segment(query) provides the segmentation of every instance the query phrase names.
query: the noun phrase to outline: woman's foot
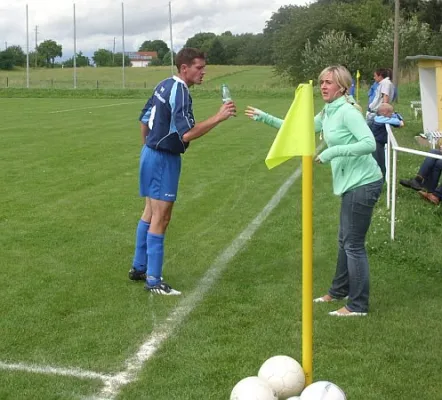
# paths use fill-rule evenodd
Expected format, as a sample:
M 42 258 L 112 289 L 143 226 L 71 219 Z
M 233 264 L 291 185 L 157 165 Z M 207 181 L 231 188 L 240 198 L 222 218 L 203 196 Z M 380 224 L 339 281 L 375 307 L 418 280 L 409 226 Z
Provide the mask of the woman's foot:
M 312 301 L 315 303 L 327 303 L 334 302 L 340 300 L 345 300 L 349 297 L 347 296 L 343 298 L 335 298 L 331 296 L 328 294 L 327 294 L 323 296 L 315 299 Z
M 342 307 L 342 308 L 336 311 L 333 311 L 329 313 L 329 315 L 333 316 L 344 317 L 361 316 L 365 316 L 368 314 L 365 312 L 353 312 L 349 310 L 345 307 Z

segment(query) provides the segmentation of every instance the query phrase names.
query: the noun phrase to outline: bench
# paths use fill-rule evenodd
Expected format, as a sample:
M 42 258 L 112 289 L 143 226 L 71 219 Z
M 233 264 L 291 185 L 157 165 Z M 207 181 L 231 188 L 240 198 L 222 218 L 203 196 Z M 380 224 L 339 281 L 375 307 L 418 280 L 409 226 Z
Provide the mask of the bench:
M 427 131 L 421 134 L 418 136 L 424 139 L 430 144 L 431 148 L 435 148 L 437 142 L 441 137 L 442 139 L 442 132 L 438 131 Z
M 414 117 L 417 119 L 420 113 L 421 116 L 422 112 L 422 102 L 420 101 L 410 101 L 410 106 L 412 110 L 413 114 L 414 112 Z

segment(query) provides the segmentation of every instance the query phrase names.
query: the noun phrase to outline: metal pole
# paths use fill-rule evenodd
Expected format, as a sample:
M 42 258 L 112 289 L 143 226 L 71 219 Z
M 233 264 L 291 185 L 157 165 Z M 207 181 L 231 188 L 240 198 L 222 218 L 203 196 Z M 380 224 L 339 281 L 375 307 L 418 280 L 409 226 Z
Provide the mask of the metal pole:
M 400 0 L 395 0 L 394 26 L 394 43 L 393 66 L 393 83 L 397 89 L 398 88 L 399 74 L 399 30 L 400 8 Z
M 26 87 L 29 88 L 29 23 L 28 8 L 28 4 L 26 4 Z
M 393 241 L 395 238 L 395 223 L 396 201 L 396 185 L 397 163 L 397 153 L 396 149 L 393 148 L 392 175 L 392 197 L 391 218 L 391 240 Z
M 173 42 L 172 23 L 172 16 L 171 5 L 171 1 L 169 1 L 169 22 L 170 34 L 170 38 L 171 50 L 170 48 L 171 56 L 171 73 L 173 76 L 174 72 L 174 57 Z
M 38 26 L 37 24 L 35 27 L 35 68 L 37 68 L 37 61 L 38 57 L 37 42 Z
M 122 3 L 122 84 L 123 90 L 125 87 L 125 41 L 124 39 L 125 35 L 124 16 L 124 3 Z
M 76 47 L 76 15 L 75 2 L 73 5 L 73 17 L 74 41 L 74 47 L 73 66 L 73 86 L 75 90 L 77 87 L 77 80 L 76 61 L 76 56 L 77 52 Z

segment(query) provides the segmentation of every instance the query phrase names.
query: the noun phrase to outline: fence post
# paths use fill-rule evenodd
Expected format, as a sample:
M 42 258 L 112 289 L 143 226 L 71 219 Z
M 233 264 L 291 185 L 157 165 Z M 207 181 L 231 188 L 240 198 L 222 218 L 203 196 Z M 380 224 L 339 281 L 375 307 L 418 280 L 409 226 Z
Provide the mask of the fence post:
M 9 88 L 9 79 L 10 78 L 6 77 L 6 88 Z
M 51 88 L 53 88 L 53 79 L 51 79 Z
M 96 88 L 98 91 L 99 87 L 99 82 L 97 79 L 96 84 Z

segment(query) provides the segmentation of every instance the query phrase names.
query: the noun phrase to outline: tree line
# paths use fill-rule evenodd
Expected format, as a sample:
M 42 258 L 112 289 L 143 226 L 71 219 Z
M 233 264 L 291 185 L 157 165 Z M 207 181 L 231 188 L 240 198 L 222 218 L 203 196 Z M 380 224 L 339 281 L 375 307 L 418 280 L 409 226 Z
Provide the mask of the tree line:
M 369 78 L 375 68 L 392 66 L 394 0 L 319 0 L 311 4 L 302 6 L 290 5 L 279 8 L 265 24 L 262 33 L 256 34 L 249 33 L 237 34 L 227 31 L 219 35 L 211 32 L 200 32 L 187 40 L 184 46 L 199 48 L 207 54 L 208 64 L 235 65 L 273 65 L 276 71 L 294 81 L 309 79 L 316 76 L 323 66 L 335 63 L 345 64 L 353 73 L 358 69 L 363 77 Z M 402 68 L 407 67 L 405 56 L 419 54 L 442 55 L 442 0 L 401 0 L 400 35 L 400 64 Z M 42 67 L 73 66 L 73 57 L 61 63 L 56 63 L 55 59 L 62 56 L 62 46 L 50 39 L 39 44 L 35 52 L 30 54 L 30 65 Z M 123 54 L 99 48 L 90 59 L 81 52 L 76 55 L 76 66 L 121 66 Z M 167 44 L 161 40 L 147 40 L 139 47 L 138 51 L 156 51 L 159 57 L 153 60 L 151 65 L 170 65 L 172 53 Z M 8 69 L 25 65 L 26 56 L 19 46 L 12 46 L 0 53 L 0 69 Z M 126 54 L 125 65 L 130 66 L 130 61 Z

